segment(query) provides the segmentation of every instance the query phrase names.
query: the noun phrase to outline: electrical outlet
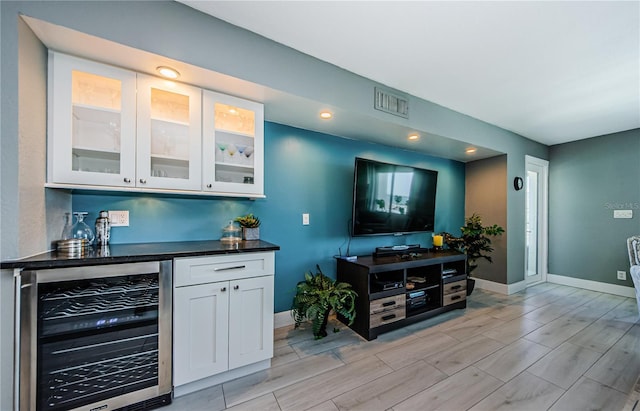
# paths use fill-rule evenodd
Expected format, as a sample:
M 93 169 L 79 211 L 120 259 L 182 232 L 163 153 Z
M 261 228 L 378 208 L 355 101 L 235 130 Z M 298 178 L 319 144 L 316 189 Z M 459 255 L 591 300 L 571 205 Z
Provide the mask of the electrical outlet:
M 129 226 L 129 210 L 122 210 L 120 211 L 108 211 L 108 216 L 110 223 L 112 227 L 123 226 Z
M 617 271 L 617 279 L 620 280 L 626 280 L 626 272 L 624 271 Z
M 310 217 L 309 213 L 303 213 L 302 216 L 302 224 L 305 225 L 309 225 L 310 223 Z

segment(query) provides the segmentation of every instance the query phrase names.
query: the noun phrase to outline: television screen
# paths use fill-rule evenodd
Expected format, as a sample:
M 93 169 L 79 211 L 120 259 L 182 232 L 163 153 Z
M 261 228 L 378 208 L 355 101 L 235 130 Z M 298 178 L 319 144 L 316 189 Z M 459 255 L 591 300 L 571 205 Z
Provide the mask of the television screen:
M 396 235 L 417 232 L 428 232 L 434 229 L 436 187 L 437 183 L 437 171 L 385 163 L 356 157 L 355 164 L 352 219 L 352 235 L 357 236 L 395 234 Z

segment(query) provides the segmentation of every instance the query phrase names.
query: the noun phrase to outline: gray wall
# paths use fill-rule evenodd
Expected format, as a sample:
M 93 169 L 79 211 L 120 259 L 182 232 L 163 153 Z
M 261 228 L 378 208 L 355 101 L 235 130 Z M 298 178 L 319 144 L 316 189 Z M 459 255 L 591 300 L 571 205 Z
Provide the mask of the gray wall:
M 616 270 L 630 271 L 625 241 L 630 235 L 640 235 L 640 129 L 554 146 L 550 150 L 549 205 L 549 273 L 619 285 L 633 286 L 631 280 L 621 281 L 616 279 Z M 633 219 L 613 219 L 613 209 L 633 209 Z
M 466 163 L 465 194 L 465 217 L 476 213 L 481 216 L 484 226 L 497 224 L 503 228 L 507 227 L 507 195 L 509 188 L 507 181 L 507 156 L 503 155 L 487 159 Z M 507 267 L 507 246 L 509 233 L 505 232 L 502 236 L 491 237 L 494 251 L 491 255 L 494 263 L 490 263 L 484 259 L 478 260 L 478 267 L 473 273 L 474 277 L 488 280 L 504 284 L 508 284 Z

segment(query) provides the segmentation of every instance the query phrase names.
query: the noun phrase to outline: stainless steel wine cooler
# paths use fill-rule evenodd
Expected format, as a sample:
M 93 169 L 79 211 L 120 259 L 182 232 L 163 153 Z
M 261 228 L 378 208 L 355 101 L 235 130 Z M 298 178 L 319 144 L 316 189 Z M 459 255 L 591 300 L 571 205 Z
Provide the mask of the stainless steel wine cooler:
M 152 409 L 171 402 L 171 298 L 171 261 L 75 267 L 22 272 L 19 281 L 20 290 L 19 377 L 19 410 L 24 411 L 49 411 L 68 410 L 105 411 L 118 409 L 131 410 Z

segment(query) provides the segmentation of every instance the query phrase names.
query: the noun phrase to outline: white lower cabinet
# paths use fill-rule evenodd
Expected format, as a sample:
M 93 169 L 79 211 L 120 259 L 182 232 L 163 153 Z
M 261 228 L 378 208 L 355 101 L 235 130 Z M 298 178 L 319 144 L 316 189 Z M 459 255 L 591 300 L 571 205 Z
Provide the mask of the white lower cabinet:
M 177 396 L 223 382 L 268 367 L 273 354 L 273 289 L 274 257 L 272 252 L 242 254 L 241 255 L 176 259 L 174 265 L 174 333 L 173 382 Z

